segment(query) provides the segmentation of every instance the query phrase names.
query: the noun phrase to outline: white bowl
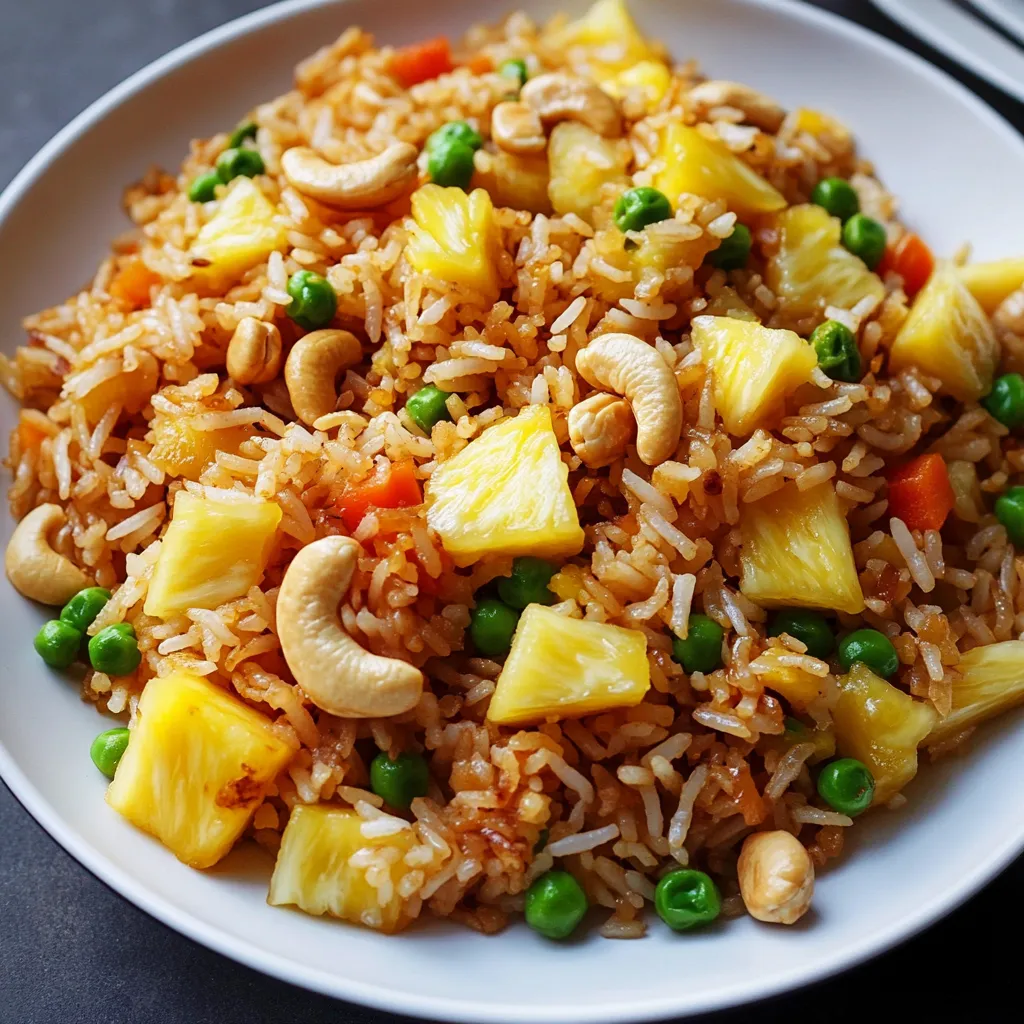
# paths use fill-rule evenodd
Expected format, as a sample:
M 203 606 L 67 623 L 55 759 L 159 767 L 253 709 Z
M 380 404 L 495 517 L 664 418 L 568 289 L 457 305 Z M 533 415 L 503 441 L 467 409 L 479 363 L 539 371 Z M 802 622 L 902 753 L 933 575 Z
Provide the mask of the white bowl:
M 104 781 L 89 763 L 87 750 L 101 720 L 79 700 L 75 683 L 42 667 L 29 640 L 46 614 L 16 595 L 3 581 L 0 772 L 22 803 L 67 850 L 120 893 L 170 926 L 243 963 L 309 988 L 387 1010 L 454 1021 L 581 1022 L 630 1021 L 683 1015 L 752 1000 L 811 982 L 880 952 L 931 922 L 977 890 L 1024 847 L 1024 788 L 1006 784 L 1024 760 L 1024 739 L 1013 717 L 985 734 L 968 757 L 924 769 L 905 811 L 870 815 L 848 855 L 820 879 L 813 913 L 797 928 L 774 928 L 743 918 L 688 937 L 655 925 L 645 940 L 615 943 L 595 936 L 557 947 L 519 925 L 493 939 L 433 921 L 395 938 L 265 905 L 269 860 L 257 850 L 238 850 L 214 871 L 196 873 L 122 820 L 103 803 Z M 0 199 L 0 333 L 10 349 L 19 341 L 19 317 L 64 298 L 89 278 L 109 239 L 125 226 L 119 207 L 120 189 L 153 162 L 175 168 L 190 139 L 232 125 L 249 106 L 288 88 L 292 64 L 355 22 L 396 43 L 460 30 L 485 13 L 495 18 L 505 5 L 478 1 L 338 0 L 280 4 L 216 30 L 143 70 L 86 111 L 44 148 Z M 895 46 L 816 9 L 770 0 L 633 0 L 638 20 L 681 57 L 698 56 L 709 73 L 755 84 L 788 105 L 808 105 L 834 112 L 855 130 L 865 150 L 903 202 L 903 214 L 941 254 L 970 239 L 984 258 L 1019 252 L 1024 225 L 1018 185 L 1024 173 L 1024 146 L 1013 130 L 959 85 Z M 563 4 L 525 0 L 522 6 L 544 16 Z M 5 399 L 0 410 L 4 438 L 16 411 Z M 4 541 L 12 528 L 4 512 Z

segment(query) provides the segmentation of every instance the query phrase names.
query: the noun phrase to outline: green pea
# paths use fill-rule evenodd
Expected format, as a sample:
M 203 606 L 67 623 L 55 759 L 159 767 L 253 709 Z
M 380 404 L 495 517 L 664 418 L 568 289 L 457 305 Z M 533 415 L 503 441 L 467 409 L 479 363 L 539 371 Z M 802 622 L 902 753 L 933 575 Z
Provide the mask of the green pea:
M 82 632 L 70 623 L 59 619 L 49 621 L 42 626 L 34 638 L 34 648 L 45 663 L 54 669 L 65 669 L 75 662 L 79 652 L 82 636 Z
M 478 652 L 487 657 L 503 657 L 508 654 L 520 614 L 499 599 L 485 599 L 478 602 L 472 613 L 469 630 L 470 636 Z
M 450 393 L 441 390 L 434 385 L 430 384 L 416 392 L 407 399 L 405 408 L 410 417 L 425 433 L 429 435 L 434 425 L 441 421 L 450 421 L 452 418 L 446 406 L 446 401 Z
M 817 782 L 817 790 L 822 799 L 837 812 L 854 817 L 868 809 L 872 802 L 875 785 L 871 772 L 861 761 L 851 758 L 843 758 L 830 762 L 821 769 Z
M 138 667 L 141 657 L 134 629 L 131 624 L 123 622 L 103 628 L 88 641 L 88 653 L 90 662 L 94 670 L 113 676 L 121 676 L 129 674 Z
M 240 148 L 245 140 L 255 139 L 258 129 L 257 123 L 250 121 L 245 121 L 239 123 L 237 127 L 230 133 L 228 140 L 228 148 Z
M 1015 547 L 1024 549 L 1024 486 L 1015 486 L 1010 488 L 996 500 L 994 509 L 997 519 L 1005 528 L 1009 538 Z
M 442 186 L 451 187 L 468 188 L 474 171 L 474 150 L 464 143 L 454 141 L 439 144 L 428 151 L 427 169 L 432 182 Z
M 850 633 L 838 643 L 838 659 L 844 671 L 848 671 L 855 662 L 861 662 L 876 674 L 884 678 L 889 678 L 896 673 L 899 665 L 899 659 L 895 648 L 890 640 L 882 633 L 872 628 L 863 628 Z
M 60 612 L 60 619 L 70 624 L 83 633 L 88 629 L 107 602 L 112 597 L 110 591 L 100 587 L 91 587 L 82 590 L 72 597 Z
M 127 728 L 122 727 L 110 729 L 97 735 L 90 747 L 90 757 L 97 769 L 108 778 L 112 780 L 129 743 L 130 733 Z
M 861 213 L 855 213 L 844 225 L 842 231 L 842 242 L 849 251 L 860 258 L 870 270 L 874 270 L 880 262 L 886 249 L 887 239 L 885 228 L 877 221 Z
M 525 916 L 527 924 L 534 930 L 551 939 L 563 939 L 571 935 L 582 920 L 589 907 L 587 896 L 577 880 L 568 872 L 561 870 L 550 870 L 536 879 L 527 890 L 525 898 Z
M 499 595 L 504 602 L 513 608 L 522 609 L 532 603 L 548 605 L 554 602 L 554 596 L 548 588 L 548 584 L 556 571 L 556 567 L 546 560 L 531 556 L 521 556 L 514 560 L 511 576 L 499 579 L 497 585 Z
M 226 183 L 237 177 L 242 176 L 251 178 L 263 173 L 265 168 L 262 158 L 257 150 L 246 147 L 228 149 L 222 152 L 216 162 L 216 170 L 221 182 Z
M 622 232 L 642 230 L 649 225 L 669 219 L 673 216 L 671 204 L 667 196 L 655 188 L 643 186 L 629 189 L 622 193 L 616 201 L 613 210 L 613 218 L 616 225 Z
M 859 382 L 861 375 L 861 359 L 856 340 L 852 332 L 842 323 L 832 320 L 828 320 L 816 327 L 809 339 L 816 352 L 819 366 L 831 379 L 847 382 Z
M 655 890 L 655 909 L 663 921 L 674 931 L 686 931 L 711 923 L 719 916 L 721 909 L 721 897 L 715 882 L 705 873 L 696 869 L 680 868 L 665 875 L 658 883 Z
M 811 194 L 811 201 L 815 204 L 821 206 L 830 214 L 845 222 L 859 212 L 860 206 L 858 195 L 852 186 L 847 180 L 837 177 L 829 177 L 818 182 Z
M 499 67 L 498 72 L 504 77 L 514 80 L 520 89 L 526 82 L 529 76 L 527 66 L 524 60 L 520 59 L 511 59 L 506 61 Z
M 323 277 L 311 271 L 301 270 L 293 274 L 288 281 L 287 290 L 292 299 L 286 310 L 287 315 L 301 327 L 310 331 L 322 328 L 329 324 L 334 317 L 337 307 L 337 296 L 331 284 Z
M 193 202 L 209 202 L 216 198 L 215 189 L 222 183 L 219 175 L 215 170 L 196 176 L 189 187 L 188 198 Z
M 686 639 L 677 637 L 673 641 L 673 657 L 689 673 L 697 672 L 708 673 L 720 667 L 722 663 L 721 652 L 724 630 L 718 623 L 705 615 L 697 613 L 690 615 Z
M 981 402 L 994 418 L 1003 425 L 1012 430 L 1024 425 L 1024 378 L 1018 373 L 1008 373 L 996 379 L 990 392 Z
M 743 269 L 748 261 L 752 246 L 752 237 L 748 228 L 742 224 L 736 224 L 731 234 L 723 240 L 717 249 L 708 254 L 707 261 L 713 266 L 722 270 L 730 270 Z
M 414 753 L 401 753 L 394 761 L 385 753 L 381 752 L 372 761 L 370 767 L 370 783 L 372 791 L 383 799 L 390 806 L 397 809 L 407 809 L 415 798 L 425 796 L 429 787 L 430 778 L 427 763 L 423 757 Z
M 819 613 L 801 609 L 784 609 L 774 613 L 769 622 L 768 635 L 773 637 L 785 633 L 805 644 L 808 655 L 823 660 L 829 658 L 835 649 L 835 637 L 826 619 Z
M 483 140 L 480 134 L 466 121 L 453 121 L 445 124 L 432 133 L 427 140 L 425 146 L 428 153 L 439 147 L 444 147 L 455 143 L 467 146 L 473 151 L 479 149 L 483 144 Z

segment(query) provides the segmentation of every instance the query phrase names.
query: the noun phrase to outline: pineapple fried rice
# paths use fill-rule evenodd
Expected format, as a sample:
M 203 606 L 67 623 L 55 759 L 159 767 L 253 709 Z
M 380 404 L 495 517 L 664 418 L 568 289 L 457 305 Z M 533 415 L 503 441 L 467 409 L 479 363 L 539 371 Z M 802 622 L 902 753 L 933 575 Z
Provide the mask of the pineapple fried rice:
M 811 904 L 815 873 L 842 852 L 845 832 L 868 806 L 899 808 L 922 755 L 941 756 L 1024 693 L 1024 486 L 1024 454 L 1012 432 L 1024 422 L 1024 261 L 935 261 L 837 119 L 808 107 L 787 111 L 749 86 L 707 78 L 642 35 L 619 0 L 601 0 L 582 18 L 536 26 L 525 15 L 396 51 L 352 27 L 297 68 L 294 90 L 257 108 L 232 132 L 196 141 L 177 176 L 153 169 L 124 195 L 134 229 L 119 238 L 86 290 L 24 321 L 29 340 L 0 369 L 23 410 L 10 442 L 10 509 L 21 522 L 5 554 L 8 576 L 22 595 L 64 609 L 36 636 L 36 651 L 54 668 L 85 662 L 84 699 L 123 722 L 92 745 L 111 806 L 195 868 L 211 867 L 246 837 L 276 856 L 269 901 L 391 932 L 428 913 L 493 933 L 520 912 L 541 935 L 564 938 L 598 905 L 606 937 L 640 937 L 656 918 L 678 931 L 746 912 L 761 920 L 792 924 Z

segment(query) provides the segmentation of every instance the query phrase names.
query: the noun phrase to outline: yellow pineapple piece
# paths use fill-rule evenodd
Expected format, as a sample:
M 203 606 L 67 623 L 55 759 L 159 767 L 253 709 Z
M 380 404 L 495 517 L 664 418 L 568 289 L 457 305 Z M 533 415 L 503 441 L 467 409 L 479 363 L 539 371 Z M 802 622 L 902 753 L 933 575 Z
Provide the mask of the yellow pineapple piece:
M 730 210 L 742 214 L 766 213 L 783 209 L 787 205 L 783 195 L 721 142 L 711 139 L 696 128 L 674 121 L 663 132 L 659 155 L 666 165 L 655 177 L 654 186 L 666 194 L 674 206 L 682 193 L 693 193 L 708 199 L 725 200 Z
M 160 553 L 150 584 L 144 608 L 146 614 L 161 618 L 168 618 L 189 608 L 214 608 L 223 603 L 242 596 L 260 580 L 270 556 L 278 524 L 282 516 L 280 506 L 273 502 L 248 500 L 224 501 L 198 497 L 185 490 L 176 495 L 171 523 L 163 537 Z
M 548 148 L 549 172 L 548 194 L 554 211 L 559 214 L 574 213 L 591 223 L 595 222 L 594 209 L 601 204 L 604 186 L 611 184 L 627 185 L 629 180 L 626 171 L 630 158 L 630 147 L 621 140 L 607 139 L 579 122 L 565 121 L 555 126 L 550 133 Z
M 498 234 L 491 197 L 482 189 L 475 189 L 468 194 L 460 188 L 426 184 L 413 193 L 411 200 L 413 220 L 406 249 L 407 260 L 416 270 L 453 285 L 466 287 L 489 297 L 495 297 L 501 288 L 496 268 L 496 253 L 498 246 Z
M 975 401 L 990 390 L 999 358 L 999 345 L 986 314 L 954 268 L 945 263 L 937 267 L 917 297 L 890 350 L 889 367 L 894 373 L 911 365 L 940 380 L 945 391 L 961 401 Z
M 209 868 L 227 854 L 248 823 L 271 783 L 287 764 L 295 750 L 267 719 L 224 690 L 199 676 L 183 671 L 149 680 L 143 691 L 130 741 L 106 794 L 107 803 L 133 824 L 156 837 L 182 861 L 195 868 Z
M 603 89 L 610 94 L 618 98 L 623 98 L 628 93 L 639 91 L 643 97 L 647 111 L 653 111 L 670 88 L 672 79 L 671 72 L 662 61 L 649 59 L 640 61 L 625 69 L 599 78 Z
M 822 311 L 829 305 L 847 309 L 868 296 L 881 300 L 885 293 L 884 285 L 878 276 L 869 270 L 861 259 L 848 251 L 841 243 L 841 222 L 818 205 L 806 204 L 789 208 L 778 217 L 780 237 L 778 250 L 767 262 L 766 279 L 770 288 L 785 301 L 786 309 L 796 317 L 809 316 Z
M 874 803 L 885 803 L 901 790 L 917 773 L 917 746 L 931 731 L 939 716 L 930 705 L 914 700 L 911 696 L 874 674 L 862 663 L 856 662 L 846 676 L 840 678 L 840 693 L 832 712 L 838 751 L 843 757 L 853 757 L 863 762 L 870 770 L 875 782 Z
M 460 452 L 436 468 L 426 486 L 427 520 L 457 564 L 469 564 L 486 554 L 529 554 L 545 557 L 563 557 L 578 553 L 585 539 L 568 485 L 568 469 L 561 459 L 547 406 L 528 406 L 513 417 L 487 429 Z
M 552 208 L 548 192 L 549 173 L 547 157 L 543 156 L 528 156 L 512 154 L 499 149 L 489 157 L 486 169 L 477 173 L 475 182 L 489 193 L 495 206 L 529 211 L 533 213 L 551 214 Z
M 989 262 L 968 264 L 958 268 L 959 277 L 987 314 L 991 315 L 1004 300 L 1024 285 L 1024 257 L 1013 257 Z
M 746 597 L 765 607 L 791 606 L 830 609 L 855 614 L 863 611 L 864 601 L 855 565 L 846 519 L 832 485 L 826 482 L 805 491 L 799 490 L 793 482 L 759 501 L 741 507 L 741 590 Z
M 841 153 L 852 150 L 853 138 L 848 128 L 832 116 L 817 110 L 806 108 L 794 108 L 787 117 L 780 134 L 786 137 L 798 132 L 805 132 L 821 140 L 831 153 Z
M 793 331 L 771 329 L 744 319 L 702 315 L 692 320 L 692 339 L 711 371 L 716 405 L 728 432 L 738 436 L 751 433 L 756 427 L 766 425 L 782 414 L 786 397 L 809 380 L 817 362 L 816 351 Z
M 266 260 L 273 251 L 283 249 L 286 244 L 286 228 L 277 221 L 276 209 L 252 180 L 246 177 L 238 177 L 230 184 L 213 217 L 201 228 L 191 249 L 192 257 L 211 261 L 208 266 L 196 268 L 194 276 L 198 279 L 212 284 L 225 279 L 237 277 L 254 266 Z
M 535 603 L 524 610 L 488 710 L 487 719 L 498 724 L 513 725 L 585 716 L 618 707 L 629 707 L 640 703 L 650 686 L 649 666 L 646 655 L 646 638 L 642 632 L 607 624 L 570 618 Z
M 784 663 L 784 658 L 793 652 L 779 647 L 765 649 L 751 664 L 753 670 L 763 685 L 781 696 L 792 706 L 798 710 L 802 710 L 822 694 L 825 681 L 824 677 L 812 674 L 805 669 Z
M 962 656 L 958 668 L 960 676 L 953 684 L 952 712 L 937 723 L 928 738 L 929 743 L 941 741 L 961 731 L 998 715 L 1024 701 L 1024 640 L 1010 640 L 973 649 Z
M 556 32 L 552 43 L 558 49 L 566 50 L 571 48 L 582 47 L 595 51 L 591 58 L 599 67 L 612 69 L 624 67 L 658 54 L 659 50 L 645 39 L 630 14 L 624 0 L 597 0 L 581 18 L 571 22 Z
M 396 891 L 399 882 L 411 869 L 401 860 L 416 843 L 412 828 L 405 828 L 391 835 L 367 838 L 362 835 L 363 820 L 355 811 L 320 804 L 294 806 L 285 829 L 270 885 L 268 901 L 271 905 L 295 905 L 310 915 L 328 915 L 390 933 L 398 931 L 410 921 L 406 902 Z M 370 884 L 366 877 L 368 865 L 360 863 L 359 851 L 384 853 L 391 856 L 389 896 L 382 906 L 379 899 L 380 888 Z
M 158 384 L 159 376 L 159 363 L 149 352 L 140 352 L 135 367 L 131 370 L 122 372 L 105 380 L 77 399 L 83 409 L 87 422 L 91 425 L 95 425 L 112 406 L 120 405 L 127 414 L 136 414 L 147 405 Z
M 170 475 L 196 481 L 204 470 L 213 463 L 218 452 L 237 455 L 241 445 L 254 434 L 251 427 L 231 427 L 208 431 L 195 430 L 187 420 L 161 414 L 152 422 L 150 435 L 153 445 L 149 458 L 158 466 Z

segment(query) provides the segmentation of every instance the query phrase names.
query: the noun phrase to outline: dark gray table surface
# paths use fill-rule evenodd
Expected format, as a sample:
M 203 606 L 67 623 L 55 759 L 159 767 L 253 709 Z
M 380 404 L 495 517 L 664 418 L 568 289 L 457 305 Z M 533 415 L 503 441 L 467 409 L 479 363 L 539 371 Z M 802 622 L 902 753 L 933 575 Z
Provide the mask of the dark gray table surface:
M 63 852 L 0 785 L 0 1021 L 4 1024 L 215 1024 L 283 1024 L 340 1021 L 349 1024 L 389 1024 L 397 1018 L 315 996 L 242 967 L 174 933 L 112 892 Z M 262 0 L 1 0 L 0 5 L 0 188 L 68 120 L 124 77 L 180 43 L 259 6 Z M 1015 970 L 1013 920 L 1024 891 L 1024 858 L 969 903 L 935 927 L 878 960 L 804 991 L 750 1008 L 705 1017 L 712 1024 L 817 1020 L 1004 1019 L 995 1005 L 1019 1007 L 1019 968 Z M 1024 108 L 942 60 L 882 17 L 864 0 L 819 0 L 819 5 L 839 12 L 899 41 L 954 73 L 1022 129 Z

